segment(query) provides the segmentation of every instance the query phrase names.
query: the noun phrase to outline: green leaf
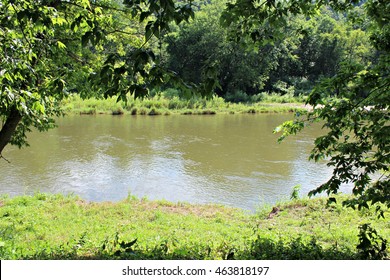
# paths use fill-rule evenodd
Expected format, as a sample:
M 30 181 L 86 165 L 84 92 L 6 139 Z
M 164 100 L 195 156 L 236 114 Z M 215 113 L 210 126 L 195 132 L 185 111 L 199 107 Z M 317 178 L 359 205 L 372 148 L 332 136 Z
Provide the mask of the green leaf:
M 60 41 L 58 39 L 57 44 L 57 46 L 61 49 L 66 49 L 66 45 Z
M 153 21 L 149 21 L 145 27 L 145 40 L 149 40 L 153 33 L 152 27 L 154 23 Z
M 45 112 L 45 107 L 38 101 L 37 101 L 33 103 L 32 109 L 41 113 L 42 114 L 46 113 Z
M 93 33 L 90 31 L 89 31 L 87 32 L 83 35 L 81 39 L 82 43 L 82 46 L 85 47 L 87 46 L 90 41 L 91 41 L 92 44 L 93 38 Z
M 147 12 L 143 12 L 140 14 L 140 18 L 139 21 L 142 22 L 152 14 L 148 11 Z

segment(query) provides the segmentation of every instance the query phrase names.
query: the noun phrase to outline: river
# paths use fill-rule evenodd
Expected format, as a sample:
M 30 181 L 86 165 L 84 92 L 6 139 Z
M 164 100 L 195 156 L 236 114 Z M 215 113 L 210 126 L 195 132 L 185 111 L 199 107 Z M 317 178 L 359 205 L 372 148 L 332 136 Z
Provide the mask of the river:
M 293 187 L 300 184 L 302 195 L 325 181 L 331 175 L 331 170 L 323 163 L 308 162 L 308 158 L 314 138 L 322 133 L 319 126 L 307 128 L 297 136 L 288 138 L 281 144 L 277 144 L 277 135 L 271 134 L 275 127 L 293 116 L 285 114 L 266 114 L 243 115 L 185 116 L 180 115 L 166 116 L 112 116 L 108 115 L 86 116 L 68 116 L 58 120 L 58 128 L 42 133 L 35 131 L 29 134 L 30 147 L 20 149 L 7 146 L 2 155 L 11 163 L 1 160 L 0 194 L 18 195 L 39 192 L 61 193 L 66 194 L 72 193 L 88 201 L 116 201 L 123 200 L 130 194 L 151 199 L 163 199 L 174 202 L 178 201 L 196 203 L 217 203 L 247 209 L 253 211 L 265 203 L 271 204 L 283 199 L 288 199 Z

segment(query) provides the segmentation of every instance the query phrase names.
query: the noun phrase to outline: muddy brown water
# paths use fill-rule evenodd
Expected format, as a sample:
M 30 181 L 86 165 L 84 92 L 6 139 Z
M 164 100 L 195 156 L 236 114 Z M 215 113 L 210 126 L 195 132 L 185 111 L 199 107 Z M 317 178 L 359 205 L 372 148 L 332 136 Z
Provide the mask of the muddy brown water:
M 0 160 L 0 194 L 17 195 L 41 192 L 75 194 L 88 201 L 118 201 L 124 199 L 130 194 L 151 199 L 163 199 L 174 202 L 178 201 L 196 203 L 216 203 L 253 210 L 266 203 L 271 204 L 283 199 L 288 199 L 294 186 L 301 185 L 301 196 L 325 181 L 331 175 L 331 170 L 323 163 L 308 162 L 308 157 L 315 138 L 321 134 L 320 126 L 308 128 L 297 136 L 291 137 L 281 144 L 277 144 L 277 136 L 272 133 L 275 127 L 293 116 L 286 114 L 269 114 L 243 115 L 190 116 L 111 116 L 107 115 L 89 116 L 69 116 L 58 120 L 58 128 L 43 133 L 33 132 L 29 135 L 30 147 L 20 149 L 8 146 L 2 155 L 12 163 Z

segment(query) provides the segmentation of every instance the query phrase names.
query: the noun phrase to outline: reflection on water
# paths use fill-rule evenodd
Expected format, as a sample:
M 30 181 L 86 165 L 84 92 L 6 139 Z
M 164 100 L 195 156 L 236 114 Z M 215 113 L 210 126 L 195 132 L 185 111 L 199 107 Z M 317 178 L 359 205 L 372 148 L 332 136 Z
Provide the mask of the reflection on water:
M 43 133 L 34 132 L 29 136 L 30 147 L 20 150 L 14 147 L 7 147 L 3 154 L 12 164 L 0 160 L 0 193 L 13 195 L 33 193 L 37 191 L 59 193 L 74 193 L 87 200 L 96 201 L 117 201 L 125 198 L 129 193 L 141 197 L 200 203 L 214 202 L 254 210 L 262 203 L 271 203 L 289 196 L 293 186 L 300 184 L 302 193 L 306 193 L 326 180 L 332 172 L 323 164 L 317 164 L 307 161 L 314 137 L 319 135 L 320 128 L 309 128 L 298 136 L 289 138 L 283 144 L 277 144 L 277 136 L 272 134 L 272 130 L 279 124 L 292 116 L 267 114 L 261 115 L 172 116 L 167 117 L 129 116 L 79 116 L 67 117 L 58 121 L 59 128 Z

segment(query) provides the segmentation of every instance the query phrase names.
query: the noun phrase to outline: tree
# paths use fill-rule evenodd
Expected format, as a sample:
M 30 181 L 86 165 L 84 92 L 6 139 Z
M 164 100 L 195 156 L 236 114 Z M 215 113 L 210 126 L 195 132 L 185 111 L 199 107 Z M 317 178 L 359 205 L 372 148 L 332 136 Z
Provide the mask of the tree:
M 390 147 L 390 117 L 389 113 L 390 99 L 390 7 L 387 0 L 368 0 L 363 5 L 364 12 L 361 16 L 369 17 L 368 33 L 370 31 L 370 41 L 376 52 L 376 60 L 367 64 L 358 61 L 350 60 L 343 61 L 333 77 L 328 77 L 319 82 L 309 96 L 307 103 L 313 106 L 313 111 L 285 123 L 275 131 L 283 131 L 282 139 L 290 134 L 298 132 L 313 121 L 320 121 L 325 129 L 325 134 L 315 140 L 315 146 L 311 153 L 310 158 L 317 161 L 324 158 L 329 160 L 328 165 L 334 168 L 332 178 L 308 194 L 313 195 L 324 192 L 329 195 L 338 193 L 341 183 L 353 183 L 353 198 L 346 201 L 345 205 L 359 209 L 372 206 L 376 207 L 379 215 L 383 216 L 382 206 L 390 207 L 390 183 L 389 179 Z M 229 26 L 233 23 L 240 27 L 239 37 L 251 36 L 254 32 L 258 32 L 258 38 L 268 40 L 272 36 L 276 38 L 282 38 L 281 27 L 286 24 L 286 18 L 291 15 L 314 16 L 323 5 L 329 5 L 334 11 L 348 13 L 361 3 L 357 0 L 340 1 L 336 0 L 321 1 L 303 0 L 278 1 L 274 0 L 259 1 L 238 0 L 228 5 L 223 17 L 223 23 Z M 358 25 L 365 20 L 355 15 L 352 22 Z M 268 28 L 263 28 L 266 21 Z M 336 200 L 330 197 L 330 202 Z
M 335 75 L 338 70 L 341 63 L 346 60 L 366 64 L 371 62 L 374 55 L 373 47 L 369 43 L 369 37 L 365 29 L 364 24 L 355 25 L 347 19 L 346 15 L 338 13 L 327 7 L 322 7 L 317 14 L 309 18 L 303 15 L 288 16 L 287 24 L 289 32 L 283 32 L 283 42 L 289 42 L 284 44 L 288 50 L 283 52 L 276 61 L 277 66 L 274 70 L 270 72 L 270 78 L 267 82 L 265 88 L 268 91 L 273 91 L 275 86 L 280 80 L 290 86 L 294 86 L 296 94 L 307 94 L 318 80 L 325 77 L 329 78 Z
M 204 82 L 208 77 L 207 69 L 213 69 L 215 78 L 218 82 L 219 87 L 215 90 L 218 95 L 226 97 L 227 95 L 239 92 L 244 92 L 248 94 L 256 94 L 263 86 L 264 81 L 268 78 L 268 73 L 273 66 L 273 61 L 277 55 L 278 49 L 270 45 L 259 47 L 249 43 L 245 45 L 230 39 L 228 35 L 231 28 L 222 28 L 219 23 L 219 19 L 225 5 L 226 1 L 210 1 L 210 3 L 200 6 L 200 10 L 196 12 L 196 18 L 188 24 L 181 24 L 176 32 L 169 34 L 167 38 L 168 67 L 174 71 L 184 80 L 197 84 Z
M 59 102 L 65 95 L 66 80 L 71 74 L 74 63 L 80 58 L 75 55 L 74 59 L 66 59 L 72 55 L 70 46 L 76 39 L 80 39 L 98 26 L 98 21 L 101 10 L 97 8 L 93 8 L 88 1 L 25 1 L 0 1 L 0 37 L 1 47 L 0 54 L 1 58 L 0 93 L 0 117 L 3 123 L 0 133 L 0 154 L 8 142 L 21 146 L 26 144 L 26 133 L 32 126 L 44 131 L 54 125 L 53 116 L 60 115 Z M 97 29 L 94 34 L 99 35 Z
M 215 90 L 217 94 L 233 101 L 244 101 L 239 99 L 249 95 L 256 94 L 263 90 L 270 92 L 277 91 L 283 94 L 286 88 L 295 87 L 297 93 L 307 93 L 321 77 L 330 77 L 336 74 L 339 63 L 345 60 L 362 61 L 369 62 L 370 48 L 367 34 L 359 28 L 354 27 L 347 21 L 345 16 L 324 7 L 310 19 L 302 15 L 288 15 L 285 20 L 286 24 L 279 27 L 282 37 L 273 37 L 273 39 L 265 39 L 267 23 L 259 23 L 252 29 L 248 37 L 234 36 L 237 32 L 241 32 L 241 21 L 233 22 L 227 26 L 223 27 L 218 23 L 227 1 L 209 1 L 208 5 L 200 5 L 194 20 L 187 24 L 183 23 L 165 38 L 168 56 L 168 67 L 177 73 L 183 80 L 197 84 L 208 78 L 207 70 L 211 68 L 214 72 L 214 78 L 218 81 L 219 87 Z M 246 95 L 236 94 L 242 92 Z
M 168 28 L 171 22 L 179 23 L 193 16 L 191 1 L 155 0 L 125 0 L 121 5 L 116 1 L 101 0 L 96 1 L 88 0 L 2 0 L 0 4 L 0 119 L 2 123 L 0 133 L 0 154 L 8 143 L 20 146 L 27 145 L 26 134 L 32 127 L 42 130 L 46 130 L 54 126 L 54 117 L 61 114 L 60 103 L 68 94 L 68 89 L 74 89 L 74 84 L 82 84 L 92 72 L 98 73 L 95 78 L 105 85 L 103 96 L 118 95 L 120 99 L 126 99 L 126 95 L 130 92 L 139 96 L 147 94 L 147 86 L 155 86 L 162 83 L 172 74 L 159 66 L 158 57 L 146 45 L 153 38 L 160 39 Z M 126 15 L 126 19 L 144 24 L 144 28 L 140 28 L 142 44 L 127 42 L 128 48 L 120 52 L 118 48 L 123 42 L 115 45 L 116 53 L 107 54 L 100 52 L 102 43 L 110 44 L 110 34 L 119 32 L 123 34 L 129 32 L 112 24 L 118 22 L 115 17 L 119 12 Z M 96 67 L 92 62 L 98 62 Z M 93 57 L 93 61 L 87 60 Z

